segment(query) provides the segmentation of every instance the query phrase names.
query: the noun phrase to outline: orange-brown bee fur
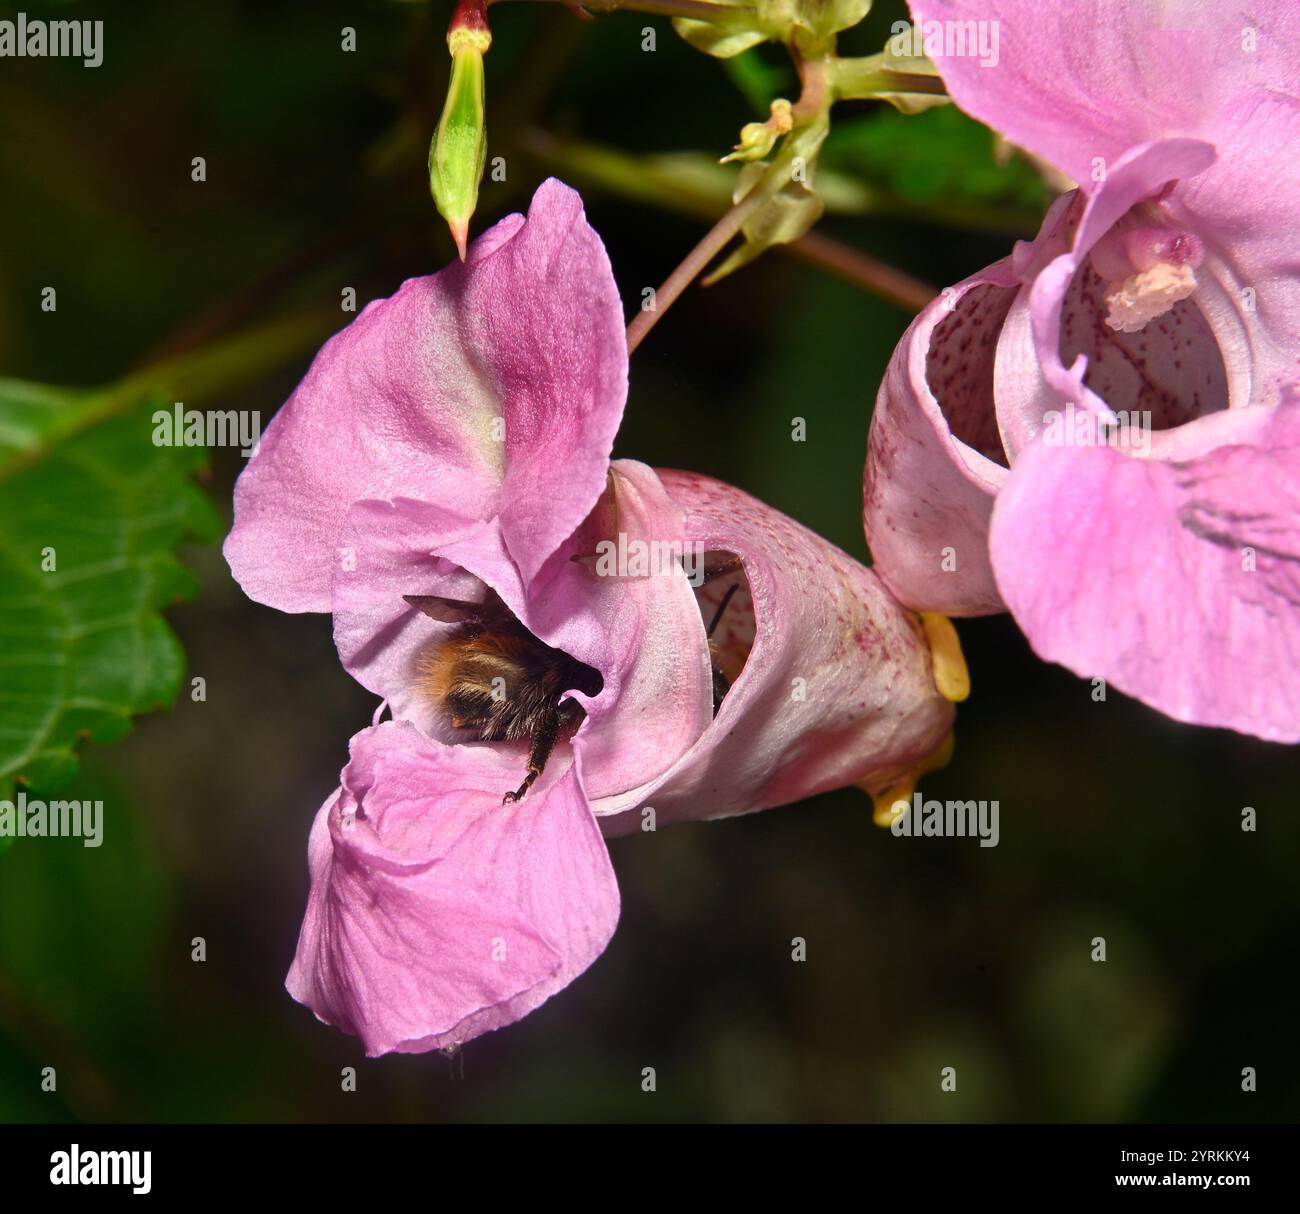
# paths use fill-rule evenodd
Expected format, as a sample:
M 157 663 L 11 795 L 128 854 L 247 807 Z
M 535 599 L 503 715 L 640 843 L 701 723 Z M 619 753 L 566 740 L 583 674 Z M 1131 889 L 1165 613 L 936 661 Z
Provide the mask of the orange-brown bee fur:
M 449 725 L 482 741 L 528 741 L 530 745 L 526 776 L 519 788 L 504 795 L 505 805 L 522 799 L 542 773 L 557 742 L 571 739 L 586 716 L 578 701 L 563 696 L 572 689 L 594 697 L 604 686 L 599 672 L 567 654 L 545 644 L 524 627 L 493 591 L 480 603 L 430 596 L 404 595 L 407 602 L 434 620 L 457 625 L 421 657 L 418 673 L 421 690 L 442 710 Z M 740 560 L 731 554 L 716 554 L 716 563 L 706 563 L 704 581 L 740 571 Z M 710 640 L 714 714 L 730 687 L 720 669 Z M 739 585 L 731 585 L 724 594 L 706 631 L 711 636 Z
M 604 685 L 599 672 L 534 637 L 493 593 L 481 604 L 430 596 L 405 596 L 408 602 L 435 620 L 457 623 L 457 627 L 423 657 L 419 675 L 423 689 L 442 709 L 451 727 L 472 733 L 480 741 L 530 741 L 527 775 L 518 789 L 505 795 L 503 804 L 521 800 L 542 772 L 557 742 L 571 738 L 586 715 L 578 701 L 562 698 L 565 692 L 575 689 L 593 697 Z

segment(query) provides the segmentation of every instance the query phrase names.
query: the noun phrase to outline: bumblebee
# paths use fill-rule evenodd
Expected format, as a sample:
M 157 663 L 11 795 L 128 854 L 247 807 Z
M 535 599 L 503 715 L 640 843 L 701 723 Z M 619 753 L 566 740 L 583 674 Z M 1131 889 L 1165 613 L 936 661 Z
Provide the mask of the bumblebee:
M 522 625 L 493 591 L 481 604 L 434 596 L 404 596 L 407 602 L 434 620 L 459 625 L 422 659 L 420 674 L 422 685 L 455 730 L 471 732 L 480 741 L 530 741 L 527 774 L 519 788 L 504 795 L 505 805 L 520 800 L 541 774 L 557 742 L 571 738 L 586 715 L 578 701 L 561 697 L 572 689 L 594 697 L 604 687 L 600 672 L 539 640 Z
M 565 693 L 576 690 L 592 698 L 604 688 L 599 671 L 540 640 L 524 627 L 495 592 L 489 591 L 482 603 L 435 596 L 404 595 L 406 601 L 431 619 L 457 626 L 422 656 L 418 673 L 424 693 L 439 707 L 451 727 L 483 741 L 529 741 L 526 777 L 518 788 L 503 795 L 503 805 L 520 801 L 541 775 L 557 743 L 571 739 L 585 718 L 585 708 Z M 714 715 L 730 687 L 720 669 L 710 641 Z M 727 588 L 706 631 L 710 639 L 737 588 L 739 582 Z M 730 558 L 704 570 L 704 581 L 740 569 L 738 558 Z

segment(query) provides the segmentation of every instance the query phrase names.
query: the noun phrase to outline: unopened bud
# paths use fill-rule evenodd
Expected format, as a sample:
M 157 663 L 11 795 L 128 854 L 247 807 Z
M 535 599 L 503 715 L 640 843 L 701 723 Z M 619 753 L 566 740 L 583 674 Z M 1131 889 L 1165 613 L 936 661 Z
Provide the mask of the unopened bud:
M 771 117 L 764 123 L 755 122 L 744 125 L 740 133 L 740 140 L 731 153 L 721 159 L 721 163 L 761 160 L 769 154 L 779 137 L 789 133 L 793 126 L 792 107 L 788 100 L 778 99 L 771 103 Z
M 482 0 L 461 0 L 453 17 L 447 39 L 453 63 L 446 101 L 429 154 L 430 187 L 437 208 L 448 224 L 462 260 L 466 255 L 469 222 L 476 208 L 478 188 L 486 162 L 485 95 L 483 57 L 492 43 Z

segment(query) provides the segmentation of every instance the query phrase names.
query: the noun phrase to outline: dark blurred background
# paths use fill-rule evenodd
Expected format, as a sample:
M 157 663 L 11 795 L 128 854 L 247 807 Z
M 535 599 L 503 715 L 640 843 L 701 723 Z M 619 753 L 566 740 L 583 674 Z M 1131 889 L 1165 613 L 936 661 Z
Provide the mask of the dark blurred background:
M 1300 1097 L 1293 970 L 1300 910 L 1295 752 L 1215 731 L 1177 726 L 1115 693 L 1096 704 L 1090 684 L 1037 662 L 1006 618 L 961 624 L 975 692 L 959 714 L 955 760 L 923 783 L 927 796 L 999 799 L 1002 841 L 898 840 L 871 825 L 869 801 L 852 790 L 740 820 L 674 828 L 613 843 L 624 912 L 612 946 L 584 977 L 518 1025 L 469 1044 L 460 1054 L 364 1059 L 356 1041 L 318 1023 L 282 991 L 307 890 L 306 831 L 374 704 L 337 664 L 327 617 L 287 617 L 245 600 L 213 544 L 184 550 L 202 590 L 168 614 L 209 697 L 142 720 L 124 743 L 89 750 L 71 795 L 106 799 L 105 845 L 21 840 L 0 858 L 0 1116 L 8 1120 L 1291 1120 Z M 28 15 L 105 21 L 104 64 L 0 60 L 0 372 L 74 386 L 110 382 L 154 355 L 304 308 L 334 309 L 348 285 L 363 303 L 445 263 L 454 251 L 427 194 L 425 156 L 447 79 L 446 3 L 29 3 Z M 616 454 L 715 474 L 767 500 L 865 560 L 859 485 L 872 397 L 907 313 L 792 256 L 774 253 L 711 290 L 690 290 L 633 357 L 631 396 Z M 492 10 L 489 156 L 506 156 L 507 181 L 484 189 L 475 231 L 518 208 L 550 172 L 582 187 L 629 307 L 662 280 L 705 230 L 703 220 L 648 202 L 652 174 L 628 166 L 593 177 L 571 154 L 577 144 L 632 156 L 689 150 L 719 156 L 792 76 L 778 47 L 729 67 L 689 49 L 662 19 L 621 12 L 587 22 L 552 4 L 503 4 Z M 1004 254 L 1049 200 L 1025 165 L 996 163 L 991 136 L 950 109 L 910 118 L 863 104 L 840 107 L 828 157 L 859 213 L 828 218 L 819 230 L 940 286 Z M 293 362 L 219 402 L 270 416 L 310 361 L 307 346 Z M 217 450 L 204 487 L 227 517 L 239 453 Z M 902 5 L 885 2 L 845 45 L 878 50 Z M 58 313 L 38 309 L 46 284 L 59 284 Z M 40 1092 L 40 1069 L 58 1067 L 58 1093 Z M 345 1065 L 359 1067 L 358 1091 L 339 1090 Z M 790 443 L 793 416 L 807 418 L 808 442 Z M 1242 807 L 1258 809 L 1258 832 L 1240 830 Z M 939 1090 L 943 1066 L 957 1068 L 957 1092 Z M 1106 937 L 1108 960 L 1090 961 L 1092 937 Z M 1240 1090 L 1244 1066 L 1257 1068 L 1258 1092 Z M 342 26 L 357 30 L 355 53 L 339 50 Z M 206 157 L 207 182 L 191 181 L 192 157 Z M 194 936 L 207 939 L 207 961 L 190 961 Z M 791 961 L 791 938 L 807 940 L 807 961 Z M 653 1066 L 658 1091 L 641 1091 L 641 1068 Z

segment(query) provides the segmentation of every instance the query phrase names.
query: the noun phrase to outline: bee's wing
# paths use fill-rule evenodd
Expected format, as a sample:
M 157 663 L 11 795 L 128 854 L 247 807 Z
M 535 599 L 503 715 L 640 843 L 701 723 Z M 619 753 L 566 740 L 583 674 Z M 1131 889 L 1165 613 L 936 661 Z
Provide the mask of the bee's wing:
M 723 551 L 711 551 L 704 554 L 702 584 L 707 584 L 722 576 L 741 571 L 743 567 L 739 556 L 734 553 Z
M 482 622 L 488 610 L 487 604 L 429 595 L 403 595 L 405 601 L 433 620 L 445 623 L 461 623 Z

